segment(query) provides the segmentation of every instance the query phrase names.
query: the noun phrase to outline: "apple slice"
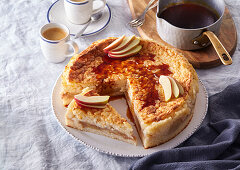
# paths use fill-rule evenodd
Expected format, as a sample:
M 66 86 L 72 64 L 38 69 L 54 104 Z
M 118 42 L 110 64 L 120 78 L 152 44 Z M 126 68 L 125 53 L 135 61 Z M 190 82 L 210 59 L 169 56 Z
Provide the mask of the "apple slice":
M 127 47 L 119 51 L 112 51 L 114 52 L 110 51 L 109 54 L 118 55 L 126 53 L 131 50 L 135 48 L 140 42 L 141 41 L 137 38 L 135 38 Z
M 132 56 L 133 55 L 138 53 L 142 48 L 142 47 L 143 46 L 139 45 L 137 46 L 133 49 L 129 51 L 126 53 L 119 55 L 115 55 L 110 53 L 108 54 L 110 58 L 120 59 Z
M 167 76 L 161 75 L 159 79 L 159 83 L 162 85 L 164 92 L 165 100 L 166 102 L 170 100 L 172 95 L 172 89 L 170 80 Z
M 126 38 L 124 34 L 123 36 L 119 38 L 114 41 L 109 45 L 103 49 L 105 53 L 106 52 L 107 53 L 109 51 L 115 48 L 120 45 L 125 38 Z
M 88 87 L 85 88 L 84 88 L 80 94 L 80 95 L 84 96 L 85 95 L 89 92 L 93 90 Z
M 106 105 L 108 102 L 110 96 L 84 96 L 80 94 L 79 95 L 75 95 L 74 98 L 77 102 L 82 104 L 87 105 L 99 106 Z
M 125 37 L 120 45 L 110 51 L 119 51 L 127 47 L 128 45 L 129 44 L 136 38 L 134 34 L 133 36 L 129 37 Z
M 90 108 L 94 108 L 101 109 L 105 108 L 106 105 L 88 105 L 81 103 L 76 100 L 75 100 L 78 105 L 81 106 Z
M 178 98 L 179 96 L 180 91 L 178 86 L 174 78 L 173 78 L 169 76 L 168 77 L 171 83 L 172 87 L 172 91 L 175 98 Z
M 184 93 L 184 89 L 181 84 L 177 81 L 176 82 L 176 83 L 179 89 L 180 94 L 183 95 Z

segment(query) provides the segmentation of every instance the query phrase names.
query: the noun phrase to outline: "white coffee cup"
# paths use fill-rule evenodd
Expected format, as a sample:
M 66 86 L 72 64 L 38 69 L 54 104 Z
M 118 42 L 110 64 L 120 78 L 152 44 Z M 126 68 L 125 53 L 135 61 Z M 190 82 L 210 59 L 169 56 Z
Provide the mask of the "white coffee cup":
M 78 46 L 75 42 L 70 40 L 70 34 L 69 30 L 65 25 L 61 24 L 54 23 L 50 23 L 45 25 L 40 29 L 40 43 L 42 51 L 46 59 L 50 62 L 54 63 L 58 63 L 64 61 L 67 57 L 71 57 L 75 54 L 77 54 L 79 50 Z M 51 37 L 55 34 L 56 32 L 56 37 Z M 52 31 L 48 33 L 47 31 Z M 63 32 L 60 31 L 65 31 Z
M 91 15 L 100 11 L 103 10 L 106 4 L 106 0 L 83 0 L 78 2 L 73 0 L 64 0 L 64 5 L 66 16 L 69 21 L 74 24 L 82 24 L 87 23 L 90 19 Z M 92 4 L 94 4 L 93 2 L 96 1 L 102 1 L 102 5 L 97 8 L 94 8 L 95 5 Z

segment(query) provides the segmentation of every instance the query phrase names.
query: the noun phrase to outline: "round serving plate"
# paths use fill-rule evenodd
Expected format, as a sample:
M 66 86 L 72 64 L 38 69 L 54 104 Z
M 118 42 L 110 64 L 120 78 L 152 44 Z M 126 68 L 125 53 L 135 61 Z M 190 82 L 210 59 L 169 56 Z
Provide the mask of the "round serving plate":
M 75 129 L 69 127 L 65 125 L 65 114 L 67 109 L 63 106 L 60 93 L 61 91 L 61 76 L 59 76 L 53 88 L 52 95 L 52 106 L 53 112 L 58 122 L 64 130 L 75 139 L 81 143 L 89 147 L 101 152 L 117 156 L 132 157 L 142 157 L 153 153 L 159 151 L 173 148 L 177 146 L 183 142 L 191 136 L 198 128 L 201 124 L 207 112 L 208 104 L 208 96 L 205 87 L 199 79 L 199 92 L 197 95 L 195 107 L 193 116 L 188 126 L 180 133 L 175 137 L 169 141 L 165 143 L 155 147 L 147 149 L 144 149 L 140 139 L 134 125 L 134 133 L 137 138 L 137 146 L 123 142 L 103 136 L 87 132 L 85 132 Z M 126 114 L 128 107 L 126 102 L 124 98 L 118 98 L 115 100 L 110 101 L 110 104 L 125 118 L 130 122 Z

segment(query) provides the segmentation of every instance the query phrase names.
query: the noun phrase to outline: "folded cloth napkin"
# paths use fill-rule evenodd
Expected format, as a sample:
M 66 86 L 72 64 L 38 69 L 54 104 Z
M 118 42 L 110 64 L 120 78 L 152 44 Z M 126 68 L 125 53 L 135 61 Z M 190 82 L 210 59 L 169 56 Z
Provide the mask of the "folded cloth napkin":
M 219 169 L 223 170 L 228 169 L 240 169 L 240 81 L 235 84 L 229 86 L 221 92 L 210 97 L 209 100 L 209 105 L 208 112 L 200 128 L 186 141 L 178 147 L 173 149 L 161 151 L 155 153 L 140 159 L 132 165 L 130 169 L 146 169 L 150 170 L 163 169 L 169 170 L 170 169 L 212 169 Z

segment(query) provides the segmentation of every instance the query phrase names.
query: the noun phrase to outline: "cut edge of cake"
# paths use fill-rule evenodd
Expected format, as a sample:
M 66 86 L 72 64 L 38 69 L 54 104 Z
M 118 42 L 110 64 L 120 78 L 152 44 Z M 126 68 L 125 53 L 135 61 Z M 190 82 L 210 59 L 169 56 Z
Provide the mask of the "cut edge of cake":
M 159 122 L 154 122 L 148 125 L 147 125 L 141 121 L 141 117 L 139 117 L 137 113 L 135 113 L 132 105 L 130 101 L 131 100 L 127 100 L 128 105 L 132 114 L 139 136 L 141 139 L 144 148 L 146 149 L 154 147 L 167 142 L 176 136 L 184 130 L 187 126 L 191 120 L 193 115 L 193 109 L 191 112 L 188 107 L 183 107 L 186 109 L 181 109 L 178 111 L 176 111 L 173 117 L 171 116 L 163 120 L 157 121 Z M 127 95 L 125 97 L 129 98 Z
M 95 109 L 93 108 L 79 107 L 74 98 L 71 103 L 68 106 L 67 113 L 66 111 L 65 118 L 65 122 L 67 126 L 83 131 L 89 132 L 119 140 L 125 142 L 135 145 L 137 145 L 136 137 L 133 134 L 133 130 L 132 126 L 128 123 L 126 119 L 121 116 L 110 104 L 106 104 L 106 107 L 103 109 Z
M 144 148 L 148 148 L 153 147 L 166 142 L 170 140 L 176 136 L 188 125 L 191 120 L 193 113 L 194 106 L 196 99 L 196 94 L 198 91 L 198 78 L 196 72 L 190 64 L 184 63 L 192 74 L 188 80 L 191 85 L 189 90 L 187 91 L 191 92 L 186 96 L 188 96 L 188 100 L 184 102 L 183 106 L 179 111 L 178 109 L 174 110 L 173 114 L 165 119 L 155 122 L 146 125 L 139 115 L 133 111 L 136 110 L 131 106 L 131 102 L 130 98 L 126 93 L 125 96 L 127 99 L 129 107 L 134 118 L 136 126 L 143 143 Z M 72 127 L 71 124 L 74 124 L 74 121 L 70 120 L 67 120 L 67 113 L 66 116 L 66 123 L 68 121 L 69 126 Z M 79 87 L 78 85 L 83 88 L 87 85 L 79 83 L 73 84 Z M 69 98 L 69 102 L 73 96 L 65 93 L 65 98 Z M 108 136 L 104 134 L 102 134 L 106 132 L 96 132 L 93 129 L 92 132 L 98 134 Z M 187 61 L 184 57 L 182 58 L 183 54 L 177 53 L 181 59 Z M 158 129 L 161 128 L 161 130 L 157 132 L 153 129 Z M 68 71 L 64 73 L 67 75 L 69 71 L 67 68 Z M 70 63 L 69 68 L 73 61 L 73 59 Z M 160 140 L 157 138 L 159 137 L 163 138 Z M 64 76 L 65 80 L 68 76 Z M 66 81 L 67 84 L 72 83 Z M 62 96 L 63 100 L 64 102 L 64 96 Z M 174 50 L 169 52 L 175 52 Z M 81 91 L 79 89 L 75 91 Z M 92 86 L 88 84 L 87 86 Z M 64 95 L 64 93 L 61 94 Z M 67 105 L 67 99 L 66 102 Z M 76 120 L 76 115 L 75 118 Z M 82 122 L 77 122 L 80 123 Z M 83 130 L 86 131 L 88 130 Z M 122 139 L 117 139 L 120 140 Z

